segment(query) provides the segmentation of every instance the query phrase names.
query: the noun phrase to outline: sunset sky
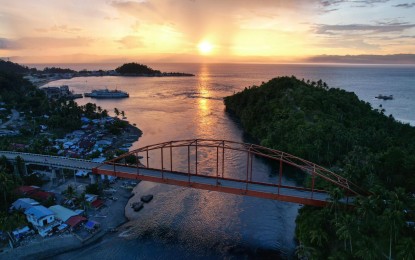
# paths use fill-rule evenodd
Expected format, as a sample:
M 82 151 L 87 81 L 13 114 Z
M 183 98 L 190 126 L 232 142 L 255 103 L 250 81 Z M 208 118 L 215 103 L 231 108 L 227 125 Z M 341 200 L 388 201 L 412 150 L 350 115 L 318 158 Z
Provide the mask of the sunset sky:
M 214 62 L 261 61 L 297 61 L 311 56 L 326 55 L 348 55 L 371 54 L 382 55 L 404 53 L 415 54 L 415 0 L 405 0 L 251 0 L 147 0 L 135 1 L 73 0 L 69 1 L 59 0 L 0 0 L 0 57 L 20 62 L 83 62 L 128 60 L 186 62 L 210 61 Z

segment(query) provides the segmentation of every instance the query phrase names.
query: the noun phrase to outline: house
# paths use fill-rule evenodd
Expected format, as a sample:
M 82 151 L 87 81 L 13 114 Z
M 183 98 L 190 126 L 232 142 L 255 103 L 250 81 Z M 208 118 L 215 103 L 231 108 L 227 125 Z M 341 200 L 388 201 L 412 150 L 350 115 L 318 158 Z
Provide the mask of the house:
M 50 207 L 49 206 L 49 210 L 53 212 L 55 214 L 55 218 L 63 222 L 65 222 L 72 217 L 78 215 L 75 211 L 71 210 L 60 205 L 54 205 Z
M 59 225 L 59 224 L 56 220 L 55 222 L 55 217 L 54 213 L 45 207 L 40 205 L 39 206 L 35 206 L 31 207 L 25 211 L 25 214 L 28 221 L 29 221 L 42 237 L 44 237 L 50 232 L 51 232 L 54 227 Z
M 56 198 L 54 193 L 50 192 L 43 191 L 39 190 L 38 190 L 31 193 L 30 192 L 30 197 L 36 200 L 43 202 L 45 202 L 49 200 L 55 200 Z
M 15 191 L 16 194 L 22 196 L 26 196 L 31 194 L 40 189 L 40 187 L 36 186 L 19 186 Z
M 70 226 L 72 230 L 76 228 L 83 223 L 87 221 L 87 219 L 85 217 L 77 215 L 78 216 L 73 216 L 68 219 L 65 223 L 69 225 Z
M 20 198 L 14 202 L 10 208 L 11 211 L 18 210 L 24 210 L 24 211 L 33 206 L 36 206 L 40 204 L 36 201 L 30 198 Z

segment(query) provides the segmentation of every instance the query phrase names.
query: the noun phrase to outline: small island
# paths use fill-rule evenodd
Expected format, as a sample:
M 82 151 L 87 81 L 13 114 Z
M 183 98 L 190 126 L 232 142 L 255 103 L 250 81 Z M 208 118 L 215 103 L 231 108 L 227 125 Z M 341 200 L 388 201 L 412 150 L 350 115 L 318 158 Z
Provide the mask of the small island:
M 156 77 L 175 76 L 179 76 L 179 77 L 183 76 L 187 77 L 188 76 L 194 76 L 193 74 L 177 72 L 162 72 L 158 70 L 154 70 L 146 65 L 132 62 L 134 63 L 127 63 L 115 69 L 115 70 L 119 75 L 126 76 L 145 76 L 150 77 L 154 76 Z
M 87 70 L 85 69 L 77 71 L 68 68 L 50 67 L 46 67 L 42 70 L 32 68 L 8 61 L 0 60 L 0 71 L 6 71 L 22 75 L 34 85 L 40 87 L 52 81 L 63 79 L 70 79 L 76 77 L 89 77 L 112 76 L 150 77 L 190 77 L 195 76 L 194 74 L 181 72 L 163 72 L 153 69 L 146 65 L 133 62 L 131 63 L 126 63 L 112 70 Z

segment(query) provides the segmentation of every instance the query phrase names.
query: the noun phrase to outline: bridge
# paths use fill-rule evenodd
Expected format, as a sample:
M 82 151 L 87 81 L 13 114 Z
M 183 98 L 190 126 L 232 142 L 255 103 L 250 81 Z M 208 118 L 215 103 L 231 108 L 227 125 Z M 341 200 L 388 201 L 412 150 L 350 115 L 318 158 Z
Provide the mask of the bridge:
M 25 164 L 33 164 L 78 170 L 88 170 L 95 174 L 101 174 L 128 179 L 141 180 L 187 187 L 276 200 L 315 206 L 323 207 L 330 203 L 329 191 L 316 188 L 318 182 L 326 185 L 320 185 L 340 188 L 345 196 L 342 200 L 346 203 L 350 202 L 349 197 L 353 198 L 358 195 L 366 195 L 366 192 L 343 177 L 325 168 L 303 159 L 284 152 L 256 145 L 223 140 L 203 139 L 192 139 L 188 140 L 172 141 L 146 146 L 124 154 L 118 157 L 103 163 L 99 163 L 86 160 L 54 156 L 4 151 L 0 151 L 0 156 L 4 156 L 10 160 L 15 160 L 18 155 L 24 160 Z M 303 181 L 307 180 L 309 185 L 299 185 L 292 181 L 285 181 L 283 177 L 294 170 L 300 171 Z M 265 164 L 276 164 L 277 171 L 269 176 L 256 170 L 256 166 Z M 245 165 L 240 165 L 241 160 Z
M 146 146 L 124 154 L 93 168 L 92 172 L 96 174 L 102 174 L 124 178 L 148 181 L 194 188 L 283 201 L 322 207 L 330 203 L 328 191 L 316 188 L 316 183 L 327 183 L 344 191 L 345 197 L 343 201 L 348 204 L 350 197 L 367 194 L 363 190 L 343 177 L 325 168 L 303 159 L 284 152 L 256 145 L 223 140 L 205 139 L 192 139 L 167 142 Z M 300 170 L 304 178 L 311 183 L 306 187 L 299 186 L 292 183 L 283 183 L 284 168 Z M 276 163 L 279 170 L 272 176 L 262 176 L 256 171 L 254 166 L 261 159 Z M 241 167 L 236 166 L 232 158 L 247 163 Z

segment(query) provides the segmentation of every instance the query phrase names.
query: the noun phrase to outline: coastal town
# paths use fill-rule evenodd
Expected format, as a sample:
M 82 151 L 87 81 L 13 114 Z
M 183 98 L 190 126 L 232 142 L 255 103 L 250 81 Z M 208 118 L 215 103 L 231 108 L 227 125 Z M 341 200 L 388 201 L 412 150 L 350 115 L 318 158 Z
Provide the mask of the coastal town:
M 10 176 L 17 179 L 20 185 L 2 186 L 9 194 L 3 197 L 10 205 L 5 216 L 0 219 L 0 258 L 9 259 L 40 255 L 45 258 L 44 244 L 47 240 L 49 252 L 55 253 L 92 243 L 109 232 L 117 231 L 117 227 L 125 222 L 124 209 L 129 199 L 133 196 L 132 189 L 137 185 L 138 181 L 121 180 L 110 176 L 96 176 L 87 170 L 58 169 L 48 165 L 47 159 L 40 165 L 27 164 L 17 156 L 14 168 L 4 156 L 0 167 L 10 172 Z M 86 160 L 100 163 L 126 152 L 142 134 L 141 130 L 128 122 L 124 111 L 114 108 L 114 116 L 110 116 L 108 111 L 89 103 L 82 107 L 77 106 L 72 99 L 82 97 L 71 92 L 67 85 L 39 88 L 40 82 L 31 76 L 25 76 L 34 85 L 39 85 L 32 90 L 39 95 L 44 96 L 44 102 L 57 105 L 58 110 L 68 109 L 78 111 L 79 115 L 74 114 L 75 123 L 63 128 L 58 114 L 51 112 L 51 110 L 35 111 L 35 107 L 15 106 L 12 102 L 14 97 L 8 99 L 4 98 L 7 94 L 3 93 L 0 106 L 0 145 L 2 150 L 29 153 L 39 153 Z M 133 210 L 140 211 L 143 207 L 143 203 L 151 202 L 152 194 L 146 194 Z M 65 77 L 65 73 L 57 76 L 46 77 L 48 81 Z

